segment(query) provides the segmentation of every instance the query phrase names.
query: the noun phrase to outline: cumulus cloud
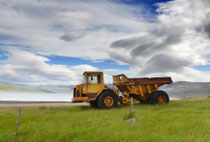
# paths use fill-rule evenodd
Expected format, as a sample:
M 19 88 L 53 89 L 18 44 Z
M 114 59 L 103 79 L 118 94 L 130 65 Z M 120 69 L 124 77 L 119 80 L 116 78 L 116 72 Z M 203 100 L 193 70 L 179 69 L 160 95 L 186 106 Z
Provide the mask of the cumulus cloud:
M 118 37 L 144 29 L 146 24 L 143 19 L 140 13 L 142 13 L 143 7 L 136 7 L 104 0 L 96 1 L 72 1 L 74 0 L 69 1 L 65 0 L 61 1 L 57 0 L 53 1 L 50 0 L 42 1 L 37 0 L 33 1 L 22 0 L 22 1 L 15 0 L 13 1 L 3 0 L 0 4 L 1 9 L 0 10 L 0 36 L 1 34 L 17 38 L 17 40 L 7 40 L 1 41 L 7 44 L 12 44 L 26 46 L 30 48 L 34 53 L 45 55 L 56 55 L 82 58 L 94 60 L 103 60 L 109 58 L 108 52 L 110 43 Z
M 150 30 L 146 30 L 139 34 L 135 34 L 128 37 L 124 37 L 119 39 L 115 41 L 111 44 L 112 52 L 110 52 L 110 56 L 122 64 L 129 64 L 131 67 L 131 72 L 135 71 L 140 75 L 168 75 L 172 76 L 176 80 L 183 80 L 183 79 L 192 81 L 200 78 L 198 74 L 204 79 L 209 72 L 202 73 L 202 72 L 194 70 L 192 66 L 201 65 L 208 65 L 208 59 L 206 58 L 210 53 L 209 47 L 210 43 L 209 39 L 205 34 L 209 35 L 209 23 L 208 23 L 210 8 L 206 4 L 207 0 L 198 1 L 194 0 L 176 0 L 174 1 L 170 1 L 166 3 L 160 3 L 156 5 L 160 8 L 156 9 L 159 13 L 157 17 L 157 21 Z M 197 28 L 202 26 L 203 32 L 199 32 Z M 195 75 L 188 76 L 189 71 Z M 180 74 L 185 77 L 180 78 Z
M 75 83 L 81 78 L 81 75 L 84 70 L 98 70 L 97 68 L 87 65 L 72 66 L 48 64 L 48 55 L 75 57 L 89 59 L 94 61 L 110 59 L 116 61 L 120 64 L 126 64 L 130 66 L 130 70 L 121 71 L 110 69 L 105 70 L 106 74 L 124 73 L 133 76 L 172 76 L 173 80 L 203 81 L 208 79 L 210 73 L 196 70 L 192 67 L 198 65 L 205 65 L 209 64 L 210 47 L 210 30 L 209 32 L 210 15 L 209 0 L 177 0 L 156 4 L 158 14 L 153 22 L 148 18 L 155 17 L 142 6 L 128 5 L 105 0 L 95 1 L 86 1 L 80 0 L 76 1 L 66 0 L 61 1 L 57 0 L 52 1 L 50 0 L 41 1 L 37 0 L 32 1 L 22 0 L 1 0 L 0 5 L 0 41 L 3 45 L 0 49 L 8 52 L 8 59 L 1 61 L 0 72 L 1 79 L 10 81 L 30 83 L 61 83 L 65 82 L 70 84 Z M 144 18 L 146 12 L 148 17 Z M 4 45 L 14 45 L 10 47 Z
M 49 59 L 45 57 L 23 50 L 12 47 L 8 47 L 4 50 L 9 53 L 8 54 L 8 58 L 0 62 L 4 64 L 0 66 L 0 75 L 1 81 L 5 81 L 7 82 L 9 81 L 15 83 L 19 83 L 38 84 L 75 84 L 80 82 L 82 77 L 82 73 L 85 71 L 99 70 L 97 68 L 89 65 L 81 65 L 73 66 L 48 64 L 45 62 L 49 61 Z

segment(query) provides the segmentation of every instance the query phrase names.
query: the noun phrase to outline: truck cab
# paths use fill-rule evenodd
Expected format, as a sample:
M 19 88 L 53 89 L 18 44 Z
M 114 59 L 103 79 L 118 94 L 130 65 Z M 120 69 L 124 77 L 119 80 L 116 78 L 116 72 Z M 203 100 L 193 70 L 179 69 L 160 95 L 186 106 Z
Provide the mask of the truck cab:
M 83 75 L 83 80 L 82 84 L 76 85 L 76 87 L 74 89 L 73 99 L 72 102 L 89 102 L 91 106 L 96 106 L 100 108 L 110 108 L 115 106 L 118 105 L 118 94 L 119 94 L 118 90 L 113 88 L 108 88 L 105 84 L 104 86 L 104 81 L 103 72 L 99 72 L 93 71 L 95 72 L 84 72 Z

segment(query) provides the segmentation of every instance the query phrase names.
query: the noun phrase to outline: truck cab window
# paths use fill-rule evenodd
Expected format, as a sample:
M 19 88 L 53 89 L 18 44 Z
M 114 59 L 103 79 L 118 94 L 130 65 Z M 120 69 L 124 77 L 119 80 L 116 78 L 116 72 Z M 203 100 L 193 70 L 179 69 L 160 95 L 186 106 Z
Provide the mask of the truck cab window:
M 92 74 L 88 75 L 88 84 L 100 84 L 100 75 L 95 74 Z
M 85 84 L 86 83 L 86 79 L 85 75 L 83 75 L 82 84 Z

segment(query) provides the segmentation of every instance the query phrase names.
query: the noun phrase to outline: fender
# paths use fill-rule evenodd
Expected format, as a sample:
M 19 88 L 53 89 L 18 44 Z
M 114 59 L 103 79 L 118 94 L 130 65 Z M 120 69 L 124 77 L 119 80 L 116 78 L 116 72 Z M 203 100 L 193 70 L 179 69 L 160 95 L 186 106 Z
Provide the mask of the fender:
M 104 91 L 108 91 L 108 90 L 113 92 L 117 97 L 118 99 L 119 97 L 119 91 L 118 90 L 113 88 L 113 90 L 109 88 L 104 88 L 100 90 L 96 96 L 96 101 L 97 99 Z

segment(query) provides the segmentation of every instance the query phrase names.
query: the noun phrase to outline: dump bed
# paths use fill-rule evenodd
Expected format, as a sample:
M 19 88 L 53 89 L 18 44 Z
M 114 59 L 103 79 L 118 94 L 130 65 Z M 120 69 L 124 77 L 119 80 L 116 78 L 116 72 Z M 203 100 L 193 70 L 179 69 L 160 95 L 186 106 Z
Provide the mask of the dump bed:
M 142 84 L 146 85 L 159 84 L 168 84 L 172 83 L 172 81 L 170 77 L 163 77 L 147 78 L 128 78 L 123 74 L 119 74 L 121 75 L 117 75 L 113 76 L 113 84 L 116 85 L 144 85 Z
M 123 95 L 128 97 L 131 95 L 135 95 L 139 96 L 142 100 L 147 100 L 149 96 L 144 96 L 147 94 L 151 94 L 151 93 L 156 91 L 159 87 L 165 84 L 169 84 L 173 82 L 172 81 L 170 77 L 164 77 L 146 78 L 128 78 L 123 74 L 119 74 L 121 75 L 117 75 L 113 76 L 113 83 L 123 94 Z

